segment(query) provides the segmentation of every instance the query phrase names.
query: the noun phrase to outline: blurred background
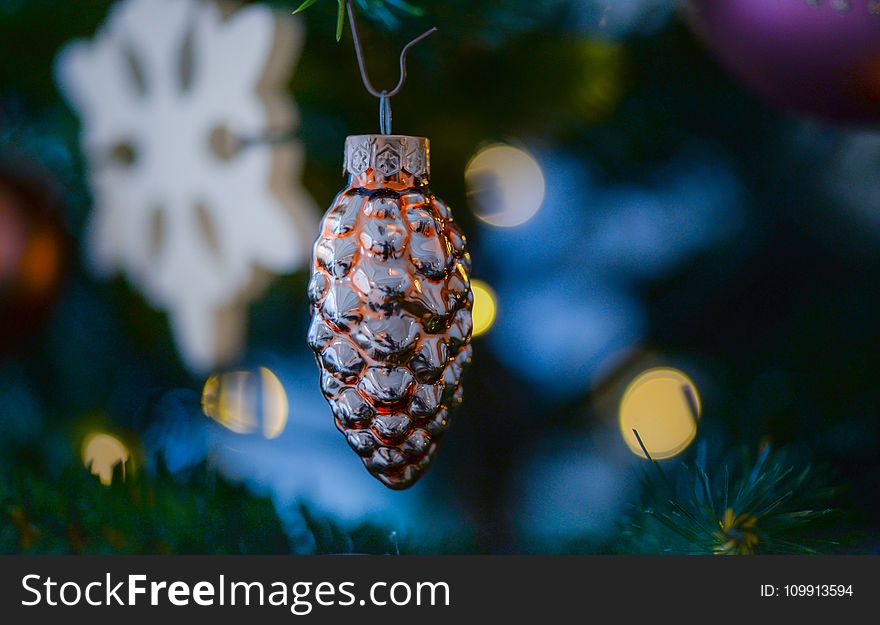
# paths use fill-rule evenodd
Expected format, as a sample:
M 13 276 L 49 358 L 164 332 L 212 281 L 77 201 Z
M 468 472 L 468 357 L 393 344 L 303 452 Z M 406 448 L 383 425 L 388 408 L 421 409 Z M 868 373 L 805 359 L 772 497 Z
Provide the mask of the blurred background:
M 336 430 L 306 340 L 308 259 L 321 214 L 345 183 L 340 174 L 345 136 L 378 132 L 377 103 L 361 86 L 348 28 L 336 43 L 337 3 L 321 0 L 294 18 L 291 1 L 216 5 L 198 0 L 0 0 L 0 551 L 137 553 L 527 553 L 877 551 L 880 546 L 880 383 L 880 132 L 880 3 L 873 0 L 746 0 L 724 3 L 701 0 L 445 0 L 357 0 L 360 28 L 374 84 L 394 85 L 400 46 L 433 24 L 441 31 L 410 52 L 408 83 L 394 101 L 394 131 L 432 139 L 431 189 L 449 204 L 468 239 L 474 267 L 474 358 L 464 377 L 464 402 L 432 470 L 411 490 L 393 493 L 371 477 Z

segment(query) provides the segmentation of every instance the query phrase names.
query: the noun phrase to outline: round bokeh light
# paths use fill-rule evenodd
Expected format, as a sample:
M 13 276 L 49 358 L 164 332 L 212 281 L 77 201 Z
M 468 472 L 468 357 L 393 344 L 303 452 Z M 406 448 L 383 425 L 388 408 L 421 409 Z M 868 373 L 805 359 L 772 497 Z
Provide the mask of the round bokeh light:
M 635 434 L 635 430 L 651 457 L 655 459 L 664 459 L 674 457 L 686 449 L 696 436 L 701 410 L 700 398 L 696 387 L 689 377 L 682 372 L 673 368 L 661 367 L 643 372 L 628 385 L 621 400 L 619 410 L 619 421 L 622 435 L 631 452 L 643 458 L 647 457 Z
M 545 177 L 539 164 L 529 153 L 519 148 L 504 144 L 496 144 L 480 150 L 467 165 L 465 175 L 470 203 L 477 217 L 488 224 L 497 227 L 514 227 L 524 224 L 538 212 L 543 202 L 546 189 Z

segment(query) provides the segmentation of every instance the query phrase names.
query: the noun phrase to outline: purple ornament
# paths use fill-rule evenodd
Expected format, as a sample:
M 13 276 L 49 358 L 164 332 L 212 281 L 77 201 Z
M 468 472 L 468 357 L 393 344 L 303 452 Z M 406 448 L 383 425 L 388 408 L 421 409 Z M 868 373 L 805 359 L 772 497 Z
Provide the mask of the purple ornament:
M 688 7 L 693 24 L 723 65 L 773 105 L 838 121 L 873 122 L 880 120 L 880 0 L 689 0 Z

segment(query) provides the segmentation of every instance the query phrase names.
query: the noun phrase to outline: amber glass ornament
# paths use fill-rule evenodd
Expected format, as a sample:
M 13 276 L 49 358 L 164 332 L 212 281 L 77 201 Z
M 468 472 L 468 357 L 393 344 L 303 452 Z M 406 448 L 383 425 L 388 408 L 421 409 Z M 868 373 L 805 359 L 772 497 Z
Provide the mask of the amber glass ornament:
M 346 138 L 344 166 L 349 182 L 325 215 L 314 249 L 309 295 L 313 314 L 308 339 L 320 367 L 321 387 L 335 417 L 336 425 L 371 473 L 392 490 L 412 486 L 432 462 L 450 422 L 450 411 L 461 402 L 461 374 L 471 357 L 472 309 L 473 297 L 469 282 L 470 260 L 461 231 L 453 221 L 450 209 L 428 188 L 429 144 L 426 138 L 396 135 L 361 135 Z

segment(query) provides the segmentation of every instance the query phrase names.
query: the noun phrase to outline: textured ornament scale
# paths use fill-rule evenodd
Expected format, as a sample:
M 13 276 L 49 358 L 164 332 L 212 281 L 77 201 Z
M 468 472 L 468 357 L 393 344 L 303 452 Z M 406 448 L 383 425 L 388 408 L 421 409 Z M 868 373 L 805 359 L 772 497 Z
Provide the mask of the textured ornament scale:
M 428 190 L 429 144 L 425 138 L 394 135 L 349 136 L 346 141 L 344 166 L 350 181 L 325 215 L 314 249 L 309 295 L 313 313 L 308 339 L 320 369 L 320 383 L 339 429 L 370 472 L 391 489 L 405 489 L 414 483 L 433 461 L 450 422 L 450 411 L 462 402 L 460 382 L 463 368 L 470 362 L 473 296 L 469 284 L 470 262 L 463 235 L 453 221 L 449 208 Z

